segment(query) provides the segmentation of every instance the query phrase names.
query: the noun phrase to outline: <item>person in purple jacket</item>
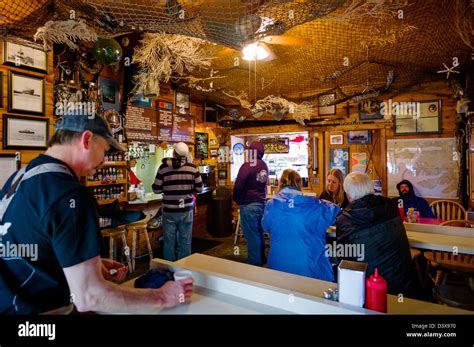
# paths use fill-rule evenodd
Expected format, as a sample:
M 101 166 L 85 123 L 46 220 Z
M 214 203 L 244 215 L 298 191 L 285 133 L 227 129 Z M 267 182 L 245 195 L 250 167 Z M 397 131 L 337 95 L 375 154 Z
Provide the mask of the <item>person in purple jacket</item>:
M 240 208 L 240 221 L 244 235 L 248 243 L 248 263 L 259 266 L 266 263 L 265 248 L 265 241 L 261 222 L 265 206 L 266 196 L 266 187 L 268 179 L 268 168 L 266 164 L 262 159 L 264 152 L 264 145 L 258 141 L 253 141 L 249 147 L 248 160 L 242 165 L 240 169 L 234 185 L 233 198 Z

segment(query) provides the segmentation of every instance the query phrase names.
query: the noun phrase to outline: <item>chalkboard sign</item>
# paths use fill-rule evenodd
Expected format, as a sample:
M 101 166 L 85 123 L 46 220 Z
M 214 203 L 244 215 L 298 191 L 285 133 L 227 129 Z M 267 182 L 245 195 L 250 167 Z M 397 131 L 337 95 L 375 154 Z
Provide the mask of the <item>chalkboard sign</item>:
M 184 115 L 176 113 L 173 113 L 172 141 L 178 142 L 182 141 L 183 142 L 192 143 L 194 139 L 194 118 L 189 115 Z
M 203 159 L 207 159 L 209 150 L 208 149 L 208 133 L 196 133 L 195 136 L 195 158 Z
M 158 141 L 171 141 L 172 137 L 173 115 L 171 110 L 172 108 L 172 103 L 159 102 L 158 128 Z
M 132 140 L 157 141 L 157 129 L 156 125 L 157 113 L 155 109 L 151 109 L 129 105 L 127 105 L 125 117 L 125 124 L 124 126 L 127 131 L 127 135 L 128 139 Z

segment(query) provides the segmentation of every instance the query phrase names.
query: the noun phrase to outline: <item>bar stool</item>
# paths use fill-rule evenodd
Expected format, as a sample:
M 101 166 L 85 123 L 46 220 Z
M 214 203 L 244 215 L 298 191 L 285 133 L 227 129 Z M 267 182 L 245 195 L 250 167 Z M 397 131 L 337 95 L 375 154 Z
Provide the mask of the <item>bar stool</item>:
M 237 221 L 235 231 L 234 242 L 234 244 L 235 246 L 239 237 L 243 236 L 243 232 L 240 221 L 240 211 L 238 208 L 237 213 Z
M 141 231 L 145 236 L 146 242 L 148 250 L 148 254 L 150 258 L 150 260 L 153 259 L 153 253 L 148 233 L 147 228 L 147 221 L 140 221 L 125 225 L 127 231 L 132 234 L 132 268 L 135 272 L 136 265 L 137 241 L 137 237 Z
M 130 257 L 130 249 L 127 243 L 127 239 L 126 234 L 127 232 L 124 226 L 120 226 L 113 228 L 109 228 L 101 230 L 102 237 L 109 237 L 109 258 L 115 260 L 116 260 L 117 249 L 116 244 L 116 239 L 121 239 L 123 246 L 123 251 L 126 257 L 129 270 L 130 274 L 133 271 L 132 264 Z

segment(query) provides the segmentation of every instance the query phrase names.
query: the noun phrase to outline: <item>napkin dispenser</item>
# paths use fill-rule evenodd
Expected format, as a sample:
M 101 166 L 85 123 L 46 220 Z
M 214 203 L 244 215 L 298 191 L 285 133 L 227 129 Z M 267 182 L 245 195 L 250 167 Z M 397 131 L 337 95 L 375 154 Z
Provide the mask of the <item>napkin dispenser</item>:
M 342 260 L 338 267 L 338 290 L 339 302 L 356 306 L 363 307 L 365 302 L 365 291 L 367 263 L 344 260 Z

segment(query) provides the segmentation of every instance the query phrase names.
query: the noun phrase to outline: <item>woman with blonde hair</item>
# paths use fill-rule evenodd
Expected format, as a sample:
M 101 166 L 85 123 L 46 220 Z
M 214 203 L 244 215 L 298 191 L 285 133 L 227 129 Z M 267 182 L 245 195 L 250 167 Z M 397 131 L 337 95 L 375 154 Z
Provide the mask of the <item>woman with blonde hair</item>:
M 330 170 L 327 176 L 327 183 L 326 190 L 321 194 L 320 199 L 323 199 L 335 203 L 343 209 L 349 204 L 346 194 L 343 187 L 344 177 L 342 171 L 336 168 Z
M 277 195 L 266 204 L 262 224 L 263 230 L 270 233 L 270 250 L 267 267 L 276 270 L 323 280 L 334 281 L 334 274 L 329 259 L 325 254 L 326 236 L 326 229 L 335 222 L 335 218 L 341 210 L 337 205 L 311 196 L 306 196 L 301 192 L 302 180 L 298 172 L 287 168 L 282 174 Z

